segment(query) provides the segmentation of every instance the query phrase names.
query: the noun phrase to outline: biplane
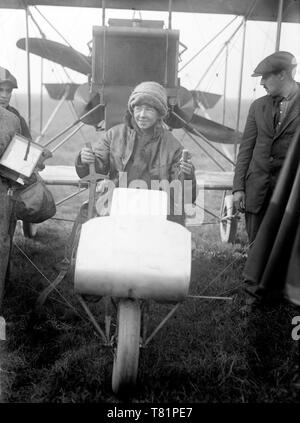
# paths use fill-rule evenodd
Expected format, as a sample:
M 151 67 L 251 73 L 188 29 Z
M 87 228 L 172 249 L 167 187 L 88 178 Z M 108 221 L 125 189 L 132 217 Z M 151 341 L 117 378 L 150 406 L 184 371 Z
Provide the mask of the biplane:
M 246 21 L 254 20 L 277 21 L 275 49 L 279 49 L 282 22 L 299 22 L 299 1 L 254 1 L 249 4 L 238 0 L 205 2 L 189 0 L 183 2 L 177 1 L 92 1 L 15 1 L 0 1 L 0 7 L 22 9 L 26 10 L 27 36 L 17 41 L 17 47 L 27 52 L 28 68 L 28 109 L 30 114 L 30 54 L 34 54 L 72 70 L 87 76 L 88 83 L 80 85 L 72 83 L 58 84 L 44 83 L 51 98 L 59 100 L 55 110 L 36 139 L 42 146 L 48 146 L 67 133 L 67 137 L 52 149 L 53 152 L 67 141 L 85 124 L 106 129 L 121 121 L 126 98 L 134 85 L 144 79 L 153 79 L 163 84 L 168 91 L 171 114 L 166 124 L 172 129 L 181 129 L 190 136 L 192 140 L 218 167 L 218 171 L 202 171 L 197 168 L 197 179 L 200 187 L 209 190 L 220 190 L 224 192 L 219 217 L 207 210 L 219 222 L 221 239 L 226 242 L 232 242 L 235 238 L 238 217 L 234 209 L 231 196 L 226 194 L 232 186 L 234 164 L 240 139 L 239 124 L 245 39 L 241 53 L 241 70 L 236 129 L 230 128 L 201 115 L 198 110 L 206 111 L 215 105 L 221 96 L 211 93 L 198 90 L 188 90 L 180 85 L 180 69 L 179 64 L 183 59 L 186 46 L 181 43 L 179 31 L 172 28 L 172 12 L 212 13 L 238 15 L 243 19 L 226 44 L 242 29 L 245 38 Z M 39 6 L 102 7 L 102 25 L 93 28 L 93 40 L 89 43 L 90 55 L 84 55 L 70 46 L 47 39 L 30 12 L 30 6 Z M 168 28 L 164 28 L 164 21 L 154 21 L 138 19 L 110 19 L 106 22 L 106 9 L 127 9 L 137 12 L 142 10 L 168 12 Z M 44 143 L 46 131 L 65 101 L 70 101 L 78 118 L 71 125 Z M 72 166 L 58 166 L 50 165 L 41 174 L 47 184 L 79 186 L 79 180 Z M 204 149 L 207 143 L 218 156 L 226 161 L 231 168 L 227 170 Z M 28 25 L 31 17 L 32 24 L 38 27 L 40 38 L 29 37 Z M 143 55 L 140 49 L 141 44 L 155 54 L 156 60 L 150 55 Z M 140 61 L 139 69 L 134 72 L 129 63 Z M 130 58 L 124 59 L 130 42 L 132 46 Z M 34 234 L 33 228 L 26 226 L 26 235 Z M 233 154 L 225 147 L 229 144 L 233 147 Z
M 279 49 L 281 21 L 300 22 L 300 1 L 255 1 L 248 3 L 236 0 L 203 2 L 194 0 L 178 1 L 100 1 L 95 0 L 79 1 L 16 1 L 4 2 L 0 0 L 0 7 L 12 7 L 26 9 L 28 19 L 28 7 L 35 5 L 102 7 L 102 25 L 93 27 L 92 56 L 83 56 L 68 46 L 63 46 L 50 40 L 27 38 L 18 42 L 18 47 L 46 59 L 54 61 L 88 76 L 89 82 L 84 87 L 67 84 L 63 86 L 48 86 L 49 93 L 60 101 L 72 100 L 79 96 L 82 106 L 77 108 L 78 117 L 73 124 L 42 145 L 47 146 L 71 129 L 84 123 L 106 129 L 120 122 L 130 90 L 138 83 L 144 80 L 155 80 L 164 85 L 167 91 L 170 105 L 170 115 L 166 123 L 171 129 L 182 129 L 211 145 L 217 143 L 234 145 L 234 158 L 227 157 L 222 151 L 216 150 L 233 165 L 240 136 L 238 131 L 207 119 L 194 112 L 197 106 L 204 107 L 210 97 L 199 91 L 190 92 L 180 85 L 178 76 L 179 32 L 172 28 L 172 12 L 219 13 L 239 15 L 243 17 L 243 28 L 249 19 L 277 20 L 278 26 L 275 49 Z M 119 298 L 112 303 L 118 311 L 116 335 L 111 336 L 111 315 L 105 312 L 105 332 L 93 319 L 83 299 L 79 294 L 80 300 L 105 345 L 113 347 L 115 352 L 112 380 L 113 391 L 117 393 L 126 390 L 136 383 L 140 345 L 145 346 L 161 328 L 187 295 L 190 275 L 190 235 L 185 228 L 172 227 L 165 220 L 165 205 L 151 227 L 145 224 L 145 214 L 140 221 L 133 210 L 134 219 L 125 225 L 116 208 L 105 222 L 96 218 L 86 222 L 81 234 L 76 258 L 75 287 L 78 293 Z M 105 14 L 106 8 L 168 11 L 168 29 L 161 22 L 136 20 L 111 20 L 106 24 Z M 149 336 L 141 325 L 144 321 L 143 317 L 147 310 L 146 304 L 148 299 L 177 303 L 167 316 Z M 81 182 L 71 167 L 47 166 L 41 174 L 48 184 L 80 186 Z M 232 188 L 232 172 L 199 173 L 197 177 L 201 188 L 226 191 Z M 220 221 L 223 240 L 233 240 L 236 224 L 231 197 L 224 196 Z M 122 248 L 128 255 L 118 257 L 117 265 L 111 253 L 116 242 L 121 240 L 119 234 L 123 232 Z M 106 233 L 110 242 L 99 250 L 100 246 L 90 242 L 94 234 L 101 236 Z M 158 251 L 153 262 L 145 261 L 145 257 L 154 251 L 156 246 Z M 124 240 L 134 236 L 135 248 L 124 244 Z M 169 254 L 164 254 L 171 249 L 177 265 L 172 267 Z M 143 274 L 143 266 L 153 269 L 151 276 Z M 115 269 L 118 265 L 122 270 L 122 274 L 115 275 Z M 109 283 L 98 284 L 102 275 Z M 123 193 L 116 190 L 116 197 L 122 198 Z M 140 64 L 132 69 L 129 61 Z M 164 194 L 151 192 L 152 197 Z M 143 54 L 145 49 L 154 54 Z M 58 146 L 69 140 L 69 135 Z M 137 255 L 136 247 L 138 243 L 140 251 Z M 38 141 L 43 139 L 43 132 Z M 149 201 L 152 206 L 156 201 Z M 129 195 L 135 196 L 133 190 Z

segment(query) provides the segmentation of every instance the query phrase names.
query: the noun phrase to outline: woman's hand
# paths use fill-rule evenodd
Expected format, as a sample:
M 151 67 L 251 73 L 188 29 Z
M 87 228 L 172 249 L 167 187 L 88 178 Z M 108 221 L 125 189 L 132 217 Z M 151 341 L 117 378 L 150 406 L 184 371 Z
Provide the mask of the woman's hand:
M 93 151 L 89 148 L 87 147 L 83 147 L 80 153 L 80 157 L 82 165 L 83 164 L 90 164 L 95 163 L 95 155 Z
M 191 161 L 191 155 L 188 151 L 187 153 L 188 155 L 186 160 L 183 160 L 183 158 L 180 159 L 180 169 L 182 173 L 183 173 L 190 178 L 192 178 L 194 171 L 194 167 Z

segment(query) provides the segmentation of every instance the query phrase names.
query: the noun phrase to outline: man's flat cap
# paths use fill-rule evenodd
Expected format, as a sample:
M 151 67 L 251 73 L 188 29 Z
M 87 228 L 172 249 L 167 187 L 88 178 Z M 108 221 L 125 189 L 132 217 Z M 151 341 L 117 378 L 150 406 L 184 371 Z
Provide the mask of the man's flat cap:
M 17 81 L 15 77 L 6 69 L 0 66 L 0 84 L 4 82 L 10 82 L 12 86 L 12 88 L 18 88 Z
M 283 70 L 290 70 L 296 66 L 297 66 L 297 62 L 295 57 L 291 53 L 284 51 L 278 51 L 268 56 L 260 62 L 253 72 L 252 76 L 254 77 L 272 73 L 277 73 Z

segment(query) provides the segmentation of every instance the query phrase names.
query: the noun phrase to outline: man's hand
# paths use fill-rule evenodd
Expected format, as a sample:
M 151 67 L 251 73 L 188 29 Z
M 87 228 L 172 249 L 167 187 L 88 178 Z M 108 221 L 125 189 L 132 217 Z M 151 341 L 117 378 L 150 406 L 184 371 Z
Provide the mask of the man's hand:
M 245 192 L 243 191 L 235 191 L 233 195 L 233 200 L 235 208 L 239 211 L 243 213 L 245 212 Z
M 181 157 L 179 164 L 180 162 L 180 168 L 183 173 L 189 178 L 192 178 L 194 171 L 194 167 L 191 161 L 191 155 L 188 151 L 188 154 L 187 159 L 183 161 L 183 160 Z
M 38 172 L 44 169 L 45 167 L 44 161 L 52 157 L 53 156 L 51 151 L 49 149 L 45 148 L 44 148 L 40 157 L 38 161 L 36 167 Z
M 81 163 L 84 164 L 90 164 L 95 163 L 95 157 L 94 153 L 91 149 L 87 147 L 83 147 L 80 153 Z

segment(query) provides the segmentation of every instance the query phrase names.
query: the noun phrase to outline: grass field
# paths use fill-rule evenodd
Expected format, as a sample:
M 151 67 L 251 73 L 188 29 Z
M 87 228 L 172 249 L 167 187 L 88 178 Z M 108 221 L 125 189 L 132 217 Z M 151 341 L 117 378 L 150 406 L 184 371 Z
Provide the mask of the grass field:
M 184 301 L 174 315 L 141 353 L 137 389 L 131 399 L 135 403 L 143 402 L 150 403 L 263 403 L 299 403 L 300 393 L 294 386 L 297 360 L 297 343 L 291 339 L 291 321 L 296 312 L 288 303 L 273 308 L 251 309 L 248 304 L 249 300 L 243 289 L 242 272 L 246 258 L 247 246 L 243 223 L 241 219 L 236 244 L 220 244 L 217 225 L 210 224 L 191 228 L 196 247 L 193 253 L 190 295 L 212 295 L 233 297 L 231 301 L 208 300 L 191 298 Z M 74 296 L 72 276 L 68 274 L 56 291 L 52 292 L 41 309 L 36 309 L 36 302 L 39 294 L 59 273 L 72 223 L 58 220 L 51 220 L 39 225 L 37 236 L 33 239 L 24 238 L 19 227 L 16 232 L 11 267 L 11 278 L 4 301 L 4 316 L 7 322 L 7 341 L 0 344 L 0 375 L 2 402 L 23 403 L 119 403 L 123 401 L 113 395 L 111 388 L 112 355 L 110 350 L 101 346 L 100 340 Z M 52 161 L 63 164 L 72 164 L 82 142 L 76 138 L 72 144 L 62 150 Z M 170 310 L 170 305 L 150 302 L 150 329 L 155 327 Z M 83 196 L 66 204 L 56 215 L 73 219 L 83 200 Z M 212 210 L 218 210 L 222 193 L 205 193 L 205 204 Z M 103 322 L 104 307 L 101 302 L 90 306 L 99 322 Z M 197 164 L 207 170 L 211 164 L 203 155 L 197 155 Z M 94 139 L 95 133 L 90 127 L 84 136 Z M 65 113 L 53 134 L 66 119 Z M 62 195 L 61 189 L 55 189 L 56 198 Z

